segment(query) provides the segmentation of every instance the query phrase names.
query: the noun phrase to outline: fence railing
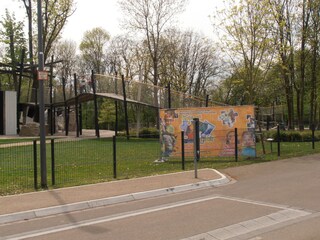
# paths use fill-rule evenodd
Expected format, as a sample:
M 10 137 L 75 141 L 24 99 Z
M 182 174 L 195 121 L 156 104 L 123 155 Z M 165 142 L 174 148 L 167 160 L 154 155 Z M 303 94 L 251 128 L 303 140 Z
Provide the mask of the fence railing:
M 184 136 L 185 133 L 181 133 L 181 148 L 169 157 L 168 161 L 164 163 L 159 163 L 163 150 L 162 142 L 157 138 L 138 138 L 131 136 L 129 140 L 125 137 L 102 138 L 86 139 L 82 138 L 74 139 L 53 139 L 47 141 L 47 171 L 48 185 L 55 188 L 103 182 L 115 179 L 125 179 L 177 171 L 193 169 L 193 156 L 189 154 L 185 144 L 189 144 Z M 5 144 L 0 144 L 0 195 L 34 191 L 40 187 L 40 167 L 39 140 L 30 140 L 25 142 Z M 232 162 L 240 161 L 252 161 L 277 159 L 281 156 L 287 157 L 320 152 L 320 145 L 315 137 L 312 141 L 298 142 L 282 142 L 278 131 L 279 137 L 269 141 L 261 141 L 259 134 L 255 139 L 256 158 L 242 155 L 241 138 L 236 134 L 231 137 L 239 140 L 236 145 L 233 140 L 234 150 L 224 149 L 223 144 L 213 150 L 220 153 L 214 156 L 209 156 L 202 153 L 200 143 L 200 167 L 219 167 L 218 163 L 228 167 Z M 235 128 L 234 133 L 239 132 Z
M 0 196 L 9 193 L 13 194 L 15 193 L 19 193 L 25 189 L 33 189 L 34 187 L 35 176 L 34 153 L 33 144 L 31 140 L 27 142 L 4 144 L 0 144 Z

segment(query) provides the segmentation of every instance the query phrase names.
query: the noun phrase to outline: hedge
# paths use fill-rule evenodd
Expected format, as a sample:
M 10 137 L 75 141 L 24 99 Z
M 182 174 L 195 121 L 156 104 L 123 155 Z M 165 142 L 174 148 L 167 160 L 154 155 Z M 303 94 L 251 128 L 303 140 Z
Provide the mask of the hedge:
M 280 141 L 283 142 L 305 142 L 312 141 L 312 131 L 308 130 L 300 131 L 288 130 L 284 130 L 286 131 L 280 131 Z M 273 141 L 278 141 L 277 136 L 277 131 L 275 130 L 272 130 L 263 132 L 264 139 L 270 138 L 272 138 L 275 140 Z M 320 131 L 315 131 L 315 141 L 319 141 L 320 139 Z

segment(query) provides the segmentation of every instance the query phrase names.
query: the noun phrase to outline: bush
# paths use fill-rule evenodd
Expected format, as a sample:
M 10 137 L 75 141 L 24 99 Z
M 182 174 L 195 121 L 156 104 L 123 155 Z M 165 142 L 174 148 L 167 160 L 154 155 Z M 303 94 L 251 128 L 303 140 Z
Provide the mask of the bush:
M 288 131 L 280 131 L 280 141 L 283 142 L 305 142 L 312 141 L 312 131 L 308 130 L 302 131 L 286 130 Z M 266 131 L 263 133 L 265 141 L 268 138 L 273 138 L 275 142 L 276 141 L 278 140 L 277 137 L 277 132 L 276 130 L 272 130 L 270 131 Z M 320 139 L 320 131 L 315 131 L 315 141 L 319 141 Z
M 155 128 L 142 128 L 139 132 L 139 137 L 142 138 L 159 138 L 159 130 Z

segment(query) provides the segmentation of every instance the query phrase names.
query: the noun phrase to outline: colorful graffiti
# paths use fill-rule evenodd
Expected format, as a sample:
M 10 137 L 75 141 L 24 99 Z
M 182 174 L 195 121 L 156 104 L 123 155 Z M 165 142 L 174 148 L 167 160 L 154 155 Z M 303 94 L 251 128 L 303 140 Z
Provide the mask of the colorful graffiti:
M 239 154 L 246 156 L 256 156 L 255 145 L 255 131 L 254 106 L 226 106 L 222 107 L 199 108 L 177 109 L 164 109 L 160 110 L 160 131 L 162 147 L 162 154 L 165 159 L 171 156 L 177 155 L 181 153 L 181 131 L 184 131 L 185 155 L 193 155 L 193 140 L 194 136 L 193 121 L 194 118 L 199 118 L 199 129 L 201 156 L 234 156 L 235 152 L 235 128 L 238 128 L 238 144 Z

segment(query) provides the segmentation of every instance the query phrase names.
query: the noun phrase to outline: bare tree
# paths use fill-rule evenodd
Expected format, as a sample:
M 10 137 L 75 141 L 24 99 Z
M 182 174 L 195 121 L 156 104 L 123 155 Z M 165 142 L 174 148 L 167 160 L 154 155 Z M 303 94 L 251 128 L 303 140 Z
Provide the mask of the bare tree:
M 149 52 L 153 65 L 153 84 L 158 86 L 159 76 L 159 62 L 163 55 L 163 49 L 160 48 L 161 41 L 161 37 L 165 31 L 166 27 L 170 26 L 170 21 L 172 21 L 177 14 L 183 11 L 187 0 L 119 0 L 119 4 L 125 16 L 127 16 L 124 23 L 126 28 L 138 31 L 143 33 Z
M 204 96 L 209 87 L 213 84 L 214 79 L 219 73 L 220 63 L 217 51 L 213 46 L 214 45 L 213 41 L 208 39 L 202 35 L 191 31 L 182 32 L 175 29 L 169 29 L 171 30 L 166 32 L 166 38 L 162 41 L 166 41 L 165 45 L 167 46 L 164 56 L 161 60 L 161 67 L 160 76 L 162 84 L 167 84 L 169 81 L 175 90 L 199 96 Z
M 72 79 L 73 74 L 76 72 L 77 54 L 76 56 L 77 45 L 75 41 L 69 40 L 63 40 L 58 42 L 55 46 L 53 51 L 54 55 L 57 60 L 61 60 L 62 62 L 56 70 L 56 74 L 63 77 L 68 80 Z
M 121 36 L 117 36 L 111 40 L 110 46 L 109 46 L 107 54 L 107 62 L 110 67 L 109 70 L 111 72 L 116 72 L 120 74 L 124 74 L 125 77 L 131 79 L 133 78 L 137 71 L 135 68 L 134 60 L 135 50 L 137 44 L 136 42 L 125 35 Z
M 62 31 L 66 23 L 68 18 L 74 13 L 74 0 L 43 0 L 42 3 L 43 32 L 44 54 L 44 61 L 46 62 L 47 58 L 51 55 L 51 51 L 55 42 L 55 41 L 59 40 Z M 36 32 L 32 23 L 36 22 L 37 14 L 37 5 L 35 0 L 21 0 L 24 5 L 28 19 L 28 26 L 29 48 L 29 60 L 32 68 L 33 76 L 33 82 L 32 87 L 37 89 L 38 83 L 36 76 L 36 68 L 34 65 L 34 42 L 36 41 L 33 37 L 33 32 Z

